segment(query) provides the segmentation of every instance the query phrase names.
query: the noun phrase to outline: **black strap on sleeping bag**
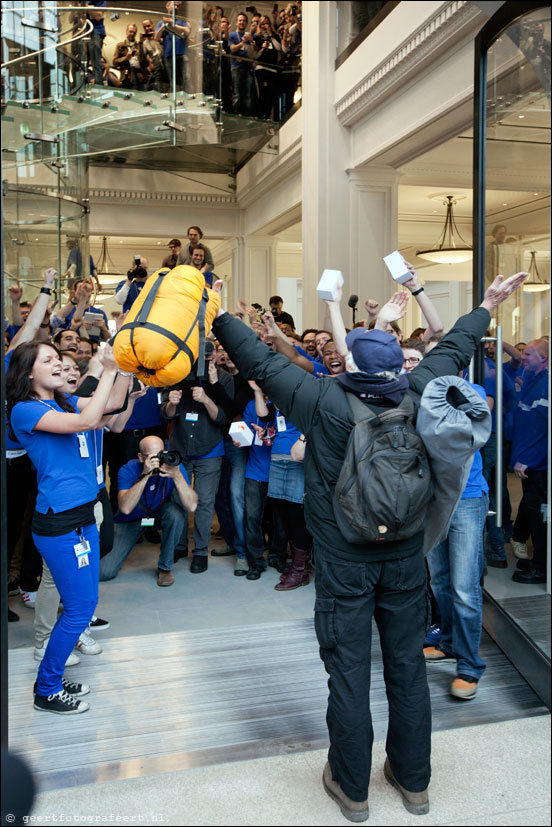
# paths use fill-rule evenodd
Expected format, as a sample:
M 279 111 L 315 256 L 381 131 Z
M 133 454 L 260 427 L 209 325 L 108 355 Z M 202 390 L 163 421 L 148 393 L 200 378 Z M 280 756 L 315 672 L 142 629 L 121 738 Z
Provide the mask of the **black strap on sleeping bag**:
M 154 284 L 148 294 L 135 320 L 124 325 L 122 329 L 130 329 L 130 345 L 139 364 L 139 369 L 149 375 L 153 375 L 157 372 L 153 369 L 149 369 L 140 364 L 140 360 L 136 352 L 134 344 L 134 330 L 138 328 L 151 330 L 164 336 L 174 343 L 178 347 L 169 361 L 173 360 L 181 351 L 187 354 L 191 366 L 194 361 L 193 354 L 186 343 L 197 322 L 199 326 L 199 347 L 198 362 L 202 366 L 202 371 L 204 376 L 205 348 L 205 320 L 206 308 L 209 298 L 205 288 L 203 292 L 198 311 L 188 331 L 184 340 L 165 328 L 147 321 L 148 316 L 156 298 L 164 277 L 171 271 L 165 270 L 160 272 Z

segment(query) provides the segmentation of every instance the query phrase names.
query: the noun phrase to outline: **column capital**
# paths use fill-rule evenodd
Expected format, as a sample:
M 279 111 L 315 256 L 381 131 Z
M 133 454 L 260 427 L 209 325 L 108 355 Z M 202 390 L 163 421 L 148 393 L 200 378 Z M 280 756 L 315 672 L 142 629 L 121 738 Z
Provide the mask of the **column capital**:
M 347 173 L 350 181 L 359 186 L 371 185 L 375 187 L 390 186 L 397 185 L 402 174 L 392 166 L 384 165 L 368 165 L 363 167 L 347 169 Z

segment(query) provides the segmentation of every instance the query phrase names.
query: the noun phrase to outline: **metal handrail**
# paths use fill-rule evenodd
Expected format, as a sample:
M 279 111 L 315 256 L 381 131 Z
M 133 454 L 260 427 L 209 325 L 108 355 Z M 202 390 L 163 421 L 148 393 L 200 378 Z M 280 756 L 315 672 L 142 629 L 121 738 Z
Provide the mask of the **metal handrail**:
M 10 61 L 1 64 L 2 69 L 9 67 L 17 63 L 27 60 L 32 57 L 42 54 L 51 49 L 58 49 L 83 38 L 93 30 L 93 26 L 92 21 L 86 20 L 83 28 L 77 35 L 66 41 L 52 44 L 43 48 L 15 58 Z

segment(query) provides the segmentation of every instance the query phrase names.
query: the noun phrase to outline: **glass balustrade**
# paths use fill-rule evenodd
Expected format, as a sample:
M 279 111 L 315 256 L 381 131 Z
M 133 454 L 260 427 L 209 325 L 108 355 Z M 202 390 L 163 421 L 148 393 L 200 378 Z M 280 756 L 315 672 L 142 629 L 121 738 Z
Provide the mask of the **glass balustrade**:
M 263 22 L 261 35 L 248 20 L 249 45 L 238 54 L 230 55 L 229 31 L 236 31 L 241 7 L 236 3 L 226 4 L 227 20 L 214 10 L 206 20 L 202 2 L 187 2 L 185 19 L 174 13 L 147 8 L 148 3 L 111 5 L 96 10 L 67 2 L 6 0 L 2 5 L 2 161 L 4 185 L 4 252 L 6 289 L 16 277 L 29 286 L 24 296 L 31 299 L 40 286 L 42 269 L 56 261 L 61 287 L 66 289 L 69 278 L 89 268 L 68 269 L 71 250 L 78 249 L 78 261 L 88 262 L 88 162 L 92 158 L 104 163 L 121 156 L 160 168 L 214 172 L 233 172 L 255 152 L 278 153 L 278 123 L 300 100 L 300 13 L 286 21 L 276 20 L 281 38 Z

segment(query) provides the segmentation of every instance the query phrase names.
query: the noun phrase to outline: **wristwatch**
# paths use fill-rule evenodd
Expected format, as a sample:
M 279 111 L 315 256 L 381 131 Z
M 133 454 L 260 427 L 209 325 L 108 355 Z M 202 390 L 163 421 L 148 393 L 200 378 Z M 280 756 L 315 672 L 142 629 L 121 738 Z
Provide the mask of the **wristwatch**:
M 424 287 L 422 286 L 420 286 L 417 290 L 412 292 L 412 296 L 416 296 L 420 294 L 420 293 L 424 291 Z

